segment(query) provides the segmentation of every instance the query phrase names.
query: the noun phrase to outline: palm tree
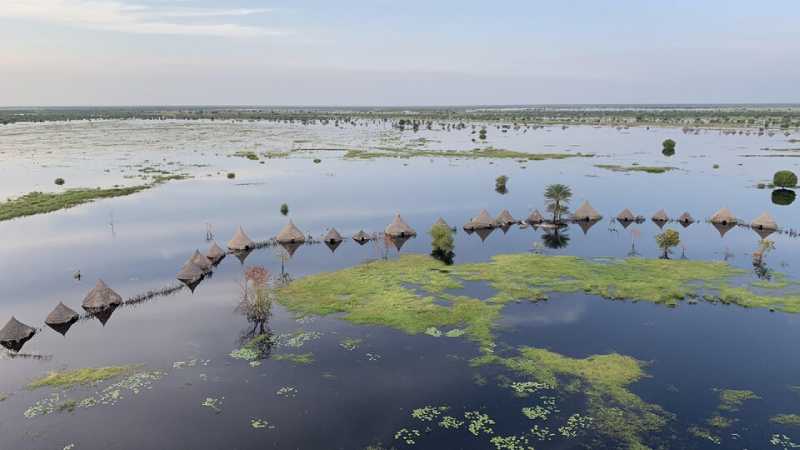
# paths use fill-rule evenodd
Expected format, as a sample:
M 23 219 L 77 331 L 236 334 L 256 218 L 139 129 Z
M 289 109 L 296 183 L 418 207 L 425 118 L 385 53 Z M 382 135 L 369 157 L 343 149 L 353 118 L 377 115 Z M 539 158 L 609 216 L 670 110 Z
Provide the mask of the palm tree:
M 562 214 L 568 212 L 568 207 L 567 206 L 572 196 L 571 190 L 568 186 L 561 184 L 551 184 L 546 187 L 544 195 L 547 205 L 547 210 L 553 213 L 553 224 L 560 224 L 560 219 Z

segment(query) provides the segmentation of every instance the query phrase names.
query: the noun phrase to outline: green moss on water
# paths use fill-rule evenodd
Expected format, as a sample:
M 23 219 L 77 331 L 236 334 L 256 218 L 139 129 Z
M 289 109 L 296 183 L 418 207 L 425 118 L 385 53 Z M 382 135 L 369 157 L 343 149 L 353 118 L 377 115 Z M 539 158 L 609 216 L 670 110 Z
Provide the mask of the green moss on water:
M 272 355 L 272 359 L 279 361 L 288 361 L 297 364 L 307 365 L 314 362 L 314 357 L 313 353 L 305 353 L 301 354 L 295 353 L 289 353 L 285 354 L 278 354 Z
M 27 385 L 27 389 L 36 389 L 44 387 L 70 387 L 94 383 L 110 379 L 129 373 L 134 370 L 136 366 L 115 366 L 95 368 L 84 368 L 66 371 L 51 372 L 44 376 L 33 381 Z
M 237 157 L 245 158 L 247 159 L 256 161 L 260 159 L 257 153 L 253 151 L 238 151 L 232 154 L 234 155 L 232 156 Z
M 800 427 L 800 415 L 796 414 L 779 414 L 771 417 L 770 420 L 771 422 L 776 423 L 782 425 Z
M 723 390 L 718 390 L 720 399 L 720 403 L 718 407 L 719 410 L 724 411 L 733 412 L 738 411 L 744 402 L 750 400 L 757 400 L 761 398 L 752 391 L 748 390 L 744 390 L 722 389 Z
M 8 220 L 21 217 L 52 212 L 73 207 L 100 199 L 124 196 L 130 195 L 152 187 L 152 184 L 127 187 L 118 187 L 105 189 L 99 188 L 94 189 L 90 188 L 71 189 L 63 192 L 55 193 L 31 192 L 15 199 L 10 199 L 4 202 L 0 202 L 0 221 Z
M 665 166 L 648 166 L 634 165 L 628 166 L 608 164 L 596 164 L 595 167 L 610 170 L 616 172 L 643 172 L 653 174 L 662 174 L 676 169 L 675 167 Z
M 642 441 L 646 436 L 662 429 L 672 416 L 657 405 L 648 403 L 629 390 L 629 386 L 644 377 L 643 363 L 631 357 L 618 354 L 596 355 L 585 358 L 573 358 L 544 349 L 529 347 L 521 347 L 518 356 L 510 357 L 490 356 L 477 360 L 476 364 L 499 364 L 542 383 L 555 387 L 579 379 L 582 392 L 587 397 L 587 413 L 592 418 L 593 426 L 598 432 L 623 444 L 625 448 L 636 449 L 646 448 Z

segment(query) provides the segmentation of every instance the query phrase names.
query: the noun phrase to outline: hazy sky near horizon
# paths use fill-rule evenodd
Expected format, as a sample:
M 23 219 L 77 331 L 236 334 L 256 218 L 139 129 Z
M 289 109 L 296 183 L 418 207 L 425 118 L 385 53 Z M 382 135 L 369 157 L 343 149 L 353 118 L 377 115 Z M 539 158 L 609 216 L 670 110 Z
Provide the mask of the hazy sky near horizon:
M 0 106 L 45 105 L 258 104 L 267 105 L 436 105 L 553 103 L 800 102 L 800 1 L 698 0 L 520 1 L 408 1 L 199 0 L 0 0 Z

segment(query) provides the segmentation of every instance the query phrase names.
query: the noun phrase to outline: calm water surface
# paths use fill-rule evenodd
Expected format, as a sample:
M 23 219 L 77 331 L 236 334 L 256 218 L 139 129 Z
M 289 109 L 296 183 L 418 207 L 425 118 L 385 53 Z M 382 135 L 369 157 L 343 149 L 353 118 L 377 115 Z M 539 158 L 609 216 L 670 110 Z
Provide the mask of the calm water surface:
M 11 196 L 37 189 L 55 190 L 51 180 L 62 175 L 72 187 L 134 183 L 132 164 L 170 163 L 196 176 L 127 197 L 106 200 L 59 212 L 0 223 L 4 239 L 0 254 L 0 322 L 12 316 L 41 329 L 17 356 L 0 359 L 0 391 L 10 395 L 0 403 L 0 448 L 31 449 L 185 448 L 364 448 L 372 444 L 406 447 L 393 437 L 399 429 L 426 428 L 409 411 L 427 405 L 450 405 L 452 416 L 479 409 L 496 420 L 495 435 L 519 434 L 531 426 L 519 410 L 532 400 L 516 397 L 497 377 L 520 378 L 494 367 L 472 368 L 468 362 L 479 350 L 467 340 L 414 336 L 381 327 L 355 326 L 334 317 L 297 320 L 277 304 L 267 328 L 276 335 L 300 331 L 320 333 L 300 348 L 276 346 L 272 353 L 314 353 L 314 363 L 305 366 L 266 358 L 258 368 L 228 355 L 252 335 L 253 326 L 236 310 L 243 267 L 259 265 L 281 274 L 280 253 L 271 247 L 252 252 L 243 264 L 231 255 L 196 289 L 117 309 L 104 325 L 96 319 L 82 320 L 63 336 L 43 325 L 44 318 L 60 300 L 77 311 L 85 294 L 100 277 L 125 298 L 175 283 L 174 276 L 195 247 L 204 251 L 207 223 L 223 245 L 241 223 L 253 239 L 270 239 L 285 223 L 278 206 L 287 202 L 292 220 L 304 231 L 320 237 L 332 225 L 347 237 L 361 229 L 380 232 L 398 211 L 421 235 L 403 245 L 401 253 L 429 253 L 431 244 L 425 232 L 439 216 L 458 227 L 485 207 L 494 215 L 505 207 L 520 219 L 542 204 L 544 186 L 555 181 L 572 186 L 575 206 L 588 199 L 605 218 L 585 232 L 575 224 L 564 232 L 569 241 L 560 249 L 544 248 L 543 232 L 532 228 L 496 230 L 484 240 L 460 231 L 456 236 L 456 263 L 487 260 L 496 254 L 538 251 L 587 257 L 625 257 L 632 249 L 645 258 L 659 257 L 653 236 L 662 230 L 649 221 L 624 228 L 611 220 L 625 206 L 647 218 L 663 207 L 674 217 L 685 210 L 702 220 L 724 205 L 747 222 L 767 210 L 786 228 L 800 227 L 797 205 L 772 205 L 769 191 L 754 188 L 781 167 L 797 170 L 797 158 L 743 158 L 744 154 L 770 154 L 762 148 L 790 148 L 785 136 L 728 136 L 712 131 L 686 135 L 679 130 L 556 127 L 504 134 L 490 129 L 488 145 L 523 151 L 596 153 L 598 157 L 529 162 L 416 158 L 348 161 L 327 150 L 259 163 L 228 155 L 242 149 L 282 151 L 299 148 L 370 148 L 382 145 L 411 145 L 424 136 L 426 149 L 474 148 L 469 131 L 401 133 L 384 126 L 344 128 L 258 123 L 114 122 L 9 125 L 0 129 L 0 196 Z M 715 445 L 686 433 L 713 415 L 720 396 L 714 389 L 750 389 L 762 398 L 745 404 L 731 427 L 718 432 L 722 448 L 770 448 L 769 437 L 778 432 L 800 441 L 800 431 L 768 422 L 771 415 L 800 412 L 800 396 L 789 388 L 800 383 L 800 363 L 793 348 L 800 339 L 800 316 L 711 304 L 683 305 L 673 309 L 647 303 L 615 302 L 584 295 L 560 295 L 539 303 L 525 302 L 506 306 L 497 336 L 499 347 L 537 346 L 577 358 L 615 351 L 647 362 L 648 377 L 630 388 L 647 402 L 659 404 L 677 418 L 651 444 L 679 448 L 708 448 Z M 23 389 L 26 382 L 51 370 L 139 363 L 165 375 L 137 394 L 124 390 L 116 403 L 26 418 L 24 412 L 52 391 Z M 680 231 L 683 245 L 673 256 L 699 260 L 723 260 L 751 271 L 751 256 L 760 238 L 749 228 L 734 228 L 722 237 L 710 224 L 698 223 L 685 229 L 676 223 L 665 226 Z M 378 257 L 396 258 L 397 250 L 347 241 L 333 253 L 323 245 L 303 245 L 282 267 L 293 278 L 348 267 Z M 419 448 L 488 448 L 492 444 L 465 431 L 445 431 L 434 425 L 413 446 Z M 800 240 L 783 234 L 772 236 L 777 249 L 766 258 L 770 267 L 793 278 L 800 263 Z M 619 173 L 596 168 L 594 164 L 632 164 L 677 166 L 667 174 Z M 590 437 L 531 443 L 538 448 L 566 448 L 599 443 Z M 563 411 L 553 425 L 580 409 L 581 398 L 559 397 Z M 678 154 L 670 158 L 660 155 L 660 142 L 669 136 L 678 142 Z M 480 299 L 491 295 L 490 287 L 467 283 L 464 293 Z M 495 176 L 509 175 L 509 192 L 502 196 L 493 191 Z M 345 338 L 363 339 L 353 351 L 338 345 Z M 218 399 L 220 412 L 201 405 L 208 398 Z M 267 420 L 268 428 L 252 428 L 252 419 Z M 90 396 L 106 385 L 75 390 Z M 296 388 L 293 396 L 276 394 L 286 387 Z M 229 170 L 237 173 L 235 181 L 224 178 Z

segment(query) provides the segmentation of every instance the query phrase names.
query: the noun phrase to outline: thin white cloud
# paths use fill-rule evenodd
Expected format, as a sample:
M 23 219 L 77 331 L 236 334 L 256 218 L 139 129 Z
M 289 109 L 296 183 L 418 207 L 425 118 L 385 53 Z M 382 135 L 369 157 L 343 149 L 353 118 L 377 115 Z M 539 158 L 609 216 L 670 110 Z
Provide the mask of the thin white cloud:
M 286 32 L 260 27 L 229 23 L 178 21 L 173 19 L 209 19 L 227 17 L 241 17 L 267 13 L 270 9 L 167 8 L 130 4 L 114 0 L 1 0 L 0 5 L 0 18 L 31 20 L 67 25 L 97 30 L 142 34 L 183 35 L 197 36 L 242 37 L 275 36 Z

